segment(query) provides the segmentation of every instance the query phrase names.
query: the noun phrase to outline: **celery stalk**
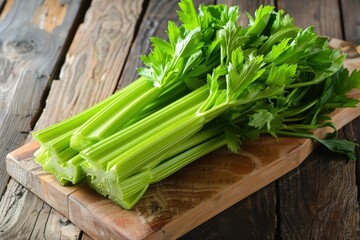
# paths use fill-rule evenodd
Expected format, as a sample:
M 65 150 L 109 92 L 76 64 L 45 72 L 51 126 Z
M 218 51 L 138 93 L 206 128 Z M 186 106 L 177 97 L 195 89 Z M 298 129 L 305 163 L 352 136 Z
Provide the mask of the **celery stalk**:
M 134 139 L 134 137 L 148 132 L 149 131 L 156 132 L 160 124 L 167 121 L 175 116 L 180 115 L 184 112 L 193 107 L 201 103 L 205 99 L 208 94 L 208 89 L 204 86 L 190 93 L 184 97 L 167 106 L 143 119 L 111 136 L 88 148 L 81 151 L 81 155 L 87 160 L 96 162 L 101 158 L 104 162 L 109 161 L 103 159 L 112 159 L 116 156 L 120 154 L 123 150 L 119 150 L 123 145 Z
M 149 81 L 144 81 L 139 87 L 128 92 L 123 98 L 119 98 L 106 106 L 88 120 L 73 133 L 71 140 L 71 147 L 80 151 L 81 150 L 116 132 L 126 125 L 129 121 L 141 111 L 148 103 L 153 101 L 160 94 L 160 89 L 152 86 L 154 85 Z
M 42 149 L 48 149 L 52 154 L 51 161 L 46 164 L 46 170 L 55 174 L 56 175 L 60 175 L 63 183 L 68 183 L 63 180 L 71 181 L 73 185 L 86 177 L 80 165 L 84 162 L 84 161 L 80 155 L 76 155 L 75 157 L 71 158 L 64 159 L 60 156 L 55 155 L 68 148 L 75 150 L 70 147 L 70 137 L 72 136 L 73 130 L 68 132 L 42 145 Z M 143 118 L 160 108 L 161 108 L 167 103 L 169 103 L 175 100 L 180 96 L 188 92 L 187 88 L 183 85 L 164 93 L 160 98 L 155 100 L 152 105 L 146 107 L 138 117 L 137 121 L 139 121 Z M 46 156 L 43 157 L 37 161 L 40 165 L 45 165 L 46 161 Z
M 33 133 L 33 138 L 42 144 L 52 140 L 70 131 L 75 129 L 80 126 L 92 116 L 113 101 L 118 98 L 125 94 L 132 89 L 135 88 L 143 82 L 146 81 L 145 78 L 140 78 L 133 82 L 124 88 L 109 97 L 89 108 L 77 114 L 58 123 L 52 125 L 46 128 L 40 130 Z
M 85 123 L 78 129 L 74 133 L 71 139 L 71 147 L 80 151 L 105 138 L 111 135 L 127 125 L 129 121 L 138 115 L 145 107 L 153 102 L 158 96 L 172 88 L 183 85 L 184 76 L 192 71 L 192 64 L 198 63 L 203 60 L 201 49 L 202 45 L 200 28 L 196 28 L 188 32 L 187 35 L 182 37 L 179 34 L 174 53 L 166 62 L 161 62 L 165 66 L 156 66 L 152 65 L 153 69 L 142 71 L 147 77 L 149 81 L 142 85 L 134 91 L 128 93 L 126 98 L 115 101 L 104 108 Z M 204 71 L 199 71 L 196 75 L 203 75 Z M 163 51 L 155 48 L 156 51 Z
M 129 209 L 134 206 L 146 191 L 149 185 L 155 183 L 164 179 L 195 160 L 225 145 L 226 143 L 224 135 L 220 135 L 209 139 L 199 144 L 195 144 L 191 147 L 185 143 L 188 149 L 170 158 L 163 161 L 157 166 L 151 169 L 150 168 L 140 172 L 120 182 L 112 182 L 108 197 L 124 208 Z M 195 139 L 199 139 L 191 142 L 196 143 L 200 138 L 196 136 Z

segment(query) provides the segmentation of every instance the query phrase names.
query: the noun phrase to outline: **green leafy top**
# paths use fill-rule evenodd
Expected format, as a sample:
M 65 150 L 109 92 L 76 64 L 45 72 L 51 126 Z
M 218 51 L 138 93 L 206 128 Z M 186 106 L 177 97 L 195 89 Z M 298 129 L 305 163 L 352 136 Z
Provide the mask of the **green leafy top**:
M 211 121 L 221 113 L 227 124 L 224 130 L 228 147 L 235 152 L 239 150 L 241 141 L 266 133 L 276 136 L 283 135 L 305 137 L 312 137 L 330 148 L 340 140 L 335 138 L 336 134 L 325 140 L 316 139 L 308 131 L 317 127 L 333 126 L 326 114 L 338 107 L 354 107 L 358 101 L 347 97 L 346 94 L 349 90 L 360 86 L 360 72 L 354 71 L 351 75 L 341 67 L 345 56 L 327 46 L 327 39 L 317 36 L 313 27 L 302 29 L 294 25 L 293 19 L 282 10 L 275 12 L 273 6 L 262 6 L 257 9 L 254 18 L 247 14 L 250 24 L 245 28 L 238 25 L 239 11 L 238 7 L 230 7 L 221 4 L 208 6 L 200 5 L 197 13 L 191 0 L 184 0 L 179 3 L 180 9 L 178 13 L 182 24 L 179 28 L 175 23 L 169 21 L 167 34 L 169 41 L 151 38 L 154 48 L 150 56 L 141 58 L 149 68 L 139 70 L 140 74 L 153 80 L 155 86 L 168 86 L 177 79 L 184 80 L 190 87 L 192 80 L 206 77 L 210 95 L 197 112 Z M 355 146 L 340 141 L 338 146 L 343 146 L 346 153 Z
M 260 35 L 263 31 L 269 22 L 271 15 L 274 9 L 274 6 L 265 6 L 261 5 L 255 12 L 255 19 L 251 17 L 251 15 L 247 13 L 247 15 L 249 19 L 249 28 L 247 32 L 247 34 L 258 35 Z
M 180 21 L 181 21 L 184 28 L 190 31 L 200 26 L 198 16 L 192 0 L 181 0 L 183 1 L 179 2 L 179 6 L 181 10 L 177 12 L 179 16 Z

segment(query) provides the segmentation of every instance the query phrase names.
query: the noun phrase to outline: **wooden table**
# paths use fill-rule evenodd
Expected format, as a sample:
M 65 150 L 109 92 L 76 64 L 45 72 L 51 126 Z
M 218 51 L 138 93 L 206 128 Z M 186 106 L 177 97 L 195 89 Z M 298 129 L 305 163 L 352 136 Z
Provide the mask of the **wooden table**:
M 30 141 L 29 131 L 41 128 L 73 114 L 104 98 L 136 78 L 136 67 L 140 64 L 138 56 L 148 52 L 149 46 L 148 37 L 154 35 L 163 36 L 168 19 L 176 19 L 177 1 L 153 0 L 118 0 L 71 1 L 49 0 L 40 1 L 30 0 L 0 0 L 0 123 L 0 197 L 0 239 L 91 239 L 64 217 L 8 176 L 5 167 L 5 157 L 7 153 Z M 214 217 L 185 235 L 181 239 L 240 239 L 282 239 L 360 239 L 360 219 L 358 190 L 360 163 L 347 161 L 342 157 L 331 153 L 319 147 L 298 168 Z M 331 37 L 347 40 L 360 45 L 360 1 L 344 0 L 292 1 L 218 1 L 231 5 L 239 4 L 241 9 L 251 12 L 261 4 L 274 4 L 280 9 L 284 9 L 294 17 L 297 24 L 303 26 L 314 25 L 318 33 Z M 341 137 L 360 142 L 360 119 L 356 119 L 341 130 Z M 355 47 L 349 57 L 358 57 Z M 245 18 L 241 18 L 242 23 L 246 24 Z M 211 3 L 215 1 L 201 1 Z

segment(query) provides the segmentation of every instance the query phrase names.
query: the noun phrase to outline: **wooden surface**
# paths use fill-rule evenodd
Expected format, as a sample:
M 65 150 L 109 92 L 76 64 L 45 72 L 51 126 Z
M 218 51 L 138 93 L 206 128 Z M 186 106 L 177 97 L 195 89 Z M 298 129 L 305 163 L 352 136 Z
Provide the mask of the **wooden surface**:
M 142 1 L 128 0 L 130 1 L 93 1 L 91 7 L 85 17 L 84 23 L 80 26 L 67 53 L 65 62 L 60 73 L 60 80 L 53 83 L 47 98 L 47 104 L 34 129 L 40 129 L 73 115 L 93 105 L 97 102 L 112 94 L 115 91 L 117 83 L 127 55 L 125 52 L 130 48 L 131 43 L 138 17 L 140 16 Z M 55 198 L 53 200 L 63 205 L 57 210 L 64 215 L 66 210 L 67 198 Z M 64 187 L 63 190 L 67 194 L 77 187 L 69 189 Z M 31 168 L 36 168 L 39 166 L 35 165 Z M 48 204 L 52 205 L 51 200 Z
M 50 0 L 42 1 L 30 0 L 26 1 L 18 0 L 8 0 L 2 9 L 0 17 L 0 40 L 1 44 L 0 51 L 0 134 L 1 141 L 0 148 L 0 190 L 1 202 L 0 239 L 36 238 L 33 234 L 38 227 L 37 220 L 40 214 L 44 213 L 45 204 L 34 195 L 12 180 L 10 180 L 5 167 L 5 157 L 8 152 L 15 149 L 23 144 L 29 133 L 33 128 L 44 104 L 43 96 L 47 93 L 49 86 L 55 74 L 61 66 L 61 60 L 67 49 L 69 41 L 73 35 L 84 5 L 83 1 L 71 1 L 63 2 Z M 57 231 L 50 231 L 52 236 Z M 74 237 L 74 231 L 70 234 Z
M 312 239 L 322 238 L 335 239 L 357 239 L 359 235 L 359 221 L 356 217 L 359 212 L 358 192 L 360 164 L 353 162 L 344 162 L 343 158 L 328 153 L 322 148 L 318 148 L 305 162 L 288 175 L 262 189 L 188 233 L 181 239 L 238 239 L 239 234 L 244 239 L 305 239 L 305 237 Z M 89 236 L 82 232 L 68 220 L 13 180 L 8 182 L 3 167 L 6 153 L 1 147 L 8 146 L 5 150 L 10 151 L 20 146 L 28 136 L 29 132 L 37 122 L 38 116 L 10 114 L 9 119 L 0 132 L 1 157 L 0 164 L 0 178 L 7 188 L 0 200 L 0 239 L 89 239 Z M 297 0 L 275 1 L 234 1 L 220 1 L 225 3 L 238 4 L 251 13 L 260 3 L 273 3 L 279 8 L 283 8 L 295 17 L 295 22 L 305 27 L 308 24 L 315 25 L 318 32 L 324 35 L 349 40 L 356 44 L 360 44 L 359 1 L 346 0 L 336 1 L 301 1 L 300 6 Z M 153 33 L 161 35 L 165 29 L 161 30 L 169 17 L 174 16 L 171 10 L 175 11 L 176 1 L 164 1 L 159 4 L 156 0 L 140 1 L 140 12 L 137 18 L 130 41 L 129 49 L 119 53 L 126 62 L 126 66 L 116 69 L 119 73 L 118 87 L 122 87 L 133 80 L 136 65 L 138 64 L 137 53 L 145 53 L 149 44 L 147 37 Z M 57 110 L 46 110 L 57 116 L 52 119 L 80 111 L 86 102 L 81 103 L 81 99 L 72 100 L 70 96 L 59 96 L 59 103 L 66 100 L 75 103 L 73 112 L 65 104 L 61 107 L 55 104 Z M 47 95 L 47 89 L 39 95 L 27 100 L 23 110 L 29 110 L 38 105 L 39 112 L 52 101 Z M 358 140 L 360 130 L 359 126 L 360 118 L 345 127 L 342 136 L 352 140 Z M 4 24 L 7 15 L 17 5 L 8 0 L 5 7 L 0 9 L 0 26 Z M 60 22 L 50 19 L 60 19 L 64 12 L 52 10 L 51 14 L 58 14 L 58 18 L 34 17 L 34 22 L 44 19 L 55 26 Z M 90 2 L 85 0 L 80 9 L 70 1 L 65 2 L 73 4 L 70 10 L 77 11 L 80 16 L 87 8 Z M 47 66 L 48 71 L 56 76 L 64 59 L 59 55 L 56 67 Z M 52 81 L 50 91 L 57 93 L 59 87 L 66 78 L 60 77 L 61 81 Z M 353 48 L 349 55 L 354 67 L 359 53 Z M 6 129 L 15 129 L 12 134 L 23 137 L 19 142 L 8 136 Z M 5 87 L 17 88 L 17 92 L 21 92 L 19 86 L 13 82 L 2 80 L 1 84 L 6 81 Z M 96 45 L 96 36 L 86 42 L 89 48 L 81 48 L 85 51 Z M 0 98 L 0 106 L 10 106 L 9 110 L 14 111 L 15 105 L 8 105 L 6 98 Z M 66 37 L 66 42 L 73 41 L 72 30 L 59 36 Z M 82 19 L 73 19 L 72 26 L 74 32 L 79 25 Z M 45 1 L 44 6 L 62 6 L 55 1 Z M 301 199 L 295 198 L 292 193 L 301 193 L 308 197 Z M 65 72 L 74 72 L 70 61 Z M 0 69 L 8 69 L 6 62 L 0 62 Z M 25 127 L 17 126 L 17 118 L 21 119 Z M 96 63 L 86 70 L 96 72 Z M 93 4 L 86 12 L 96 12 Z M 126 12 L 131 16 L 139 13 L 133 10 Z M 93 100 L 107 96 L 95 94 Z M 338 192 L 340 179 L 342 191 Z M 31 125 L 26 124 L 31 116 Z M 103 22 L 106 18 L 100 18 L 98 22 Z M 91 58 L 95 52 L 87 54 Z M 0 51 L 0 59 L 5 56 Z M 25 21 L 33 23 L 32 18 Z M 25 67 L 20 65 L 16 70 Z M 86 30 L 78 35 L 86 34 Z M 1 111 L 0 118 L 5 115 Z M 76 52 L 75 57 L 82 53 Z M 334 236 L 327 235 L 330 231 Z M 327 197 L 329 201 L 322 201 Z M 66 45 L 63 51 L 67 51 Z M 91 91 L 90 87 L 85 91 Z M 103 49 L 106 53 L 105 44 Z M 337 229 L 336 233 L 331 231 Z M 50 77 L 49 82 L 54 78 Z
M 14 149 L 14 147 L 22 145 L 29 132 L 33 129 L 34 119 L 41 109 L 41 99 L 52 79 L 54 73 L 59 66 L 57 64 L 65 50 L 64 47 L 67 35 L 71 32 L 71 28 L 76 17 L 80 6 L 81 1 L 70 1 L 66 4 L 52 4 L 57 1 L 37 1 L 33 0 L 27 1 L 16 0 L 12 1 L 7 1 L 4 9 L 1 14 L 0 31 L 1 52 L 0 53 L 0 76 L 1 80 L 0 85 L 1 90 L 0 119 L 0 137 L 7 140 L 0 145 L 0 158 L 4 160 L 6 153 Z M 5 169 L 5 162 L 0 160 L 0 193 L 3 193 L 9 179 Z

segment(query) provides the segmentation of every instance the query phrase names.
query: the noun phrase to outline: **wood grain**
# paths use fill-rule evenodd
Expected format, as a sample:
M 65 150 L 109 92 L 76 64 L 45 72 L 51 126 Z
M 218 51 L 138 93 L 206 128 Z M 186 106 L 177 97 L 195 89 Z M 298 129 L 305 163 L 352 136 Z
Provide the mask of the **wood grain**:
M 85 233 L 84 233 L 81 238 L 80 240 L 92 240 L 92 238 L 88 235 Z
M 0 19 L 1 17 L 1 13 L 3 9 L 5 4 L 5 0 L 0 0 Z
M 340 0 L 342 12 L 343 22 L 344 39 L 355 44 L 356 44 L 360 45 L 360 15 L 358 14 L 360 7 L 360 1 L 356 0 Z
M 322 35 L 327 36 L 332 38 L 336 38 L 343 39 L 341 28 L 340 14 L 340 10 L 338 4 L 338 0 L 328 0 L 308 1 L 286 0 L 278 0 L 277 5 L 278 9 L 284 9 L 286 13 L 288 13 L 295 19 L 295 24 L 304 28 L 310 26 L 314 26 L 316 32 Z
M 67 218 L 59 214 L 55 209 L 51 208 L 50 214 L 46 223 L 45 233 L 46 239 L 57 239 L 61 240 L 64 239 L 75 240 L 79 239 L 81 232 L 81 231 L 78 227 L 71 223 L 71 221 Z
M 0 97 L 0 134 L 1 138 L 0 147 L 0 194 L 6 186 L 8 178 L 5 168 L 5 157 L 6 153 L 22 144 L 31 128 L 41 105 L 41 98 L 52 78 L 53 73 L 57 71 L 59 60 L 63 54 L 68 36 L 72 31 L 74 22 L 83 1 L 69 1 L 60 5 L 58 1 L 6 1 L 6 5 L 1 13 L 0 34 L 1 47 L 0 54 L 0 75 L 2 80 L 0 84 L 1 88 Z M 32 233 L 35 223 L 42 211 L 43 202 L 16 182 L 10 179 L 5 195 L 1 197 L 0 212 L 0 239 L 28 239 Z M 34 21 L 35 16 L 49 16 L 41 21 Z
M 36 221 L 32 231 L 31 235 L 29 239 L 35 239 L 42 240 L 46 239 L 47 236 L 45 234 L 43 230 L 44 227 L 43 226 L 47 224 L 47 221 L 51 208 L 48 204 L 44 203 L 42 208 L 40 212 L 39 211 L 38 219 L 40 219 Z
M 58 2 L 53 0 L 39 1 L 34 0 L 24 1 L 15 0 L 7 2 L 3 12 L 3 18 L 0 24 L 0 98 L 0 170 L 3 174 L 0 175 L 0 193 L 4 193 L 3 192 L 9 179 L 5 169 L 5 157 L 7 153 L 23 144 L 28 133 L 32 128 L 32 121 L 37 114 L 40 108 L 41 98 L 52 78 L 53 73 L 57 67 L 57 63 L 62 53 L 66 38 L 76 17 L 81 1 L 69 1 L 63 4 L 51 4 Z M 33 21 L 35 15 L 42 15 L 50 14 L 52 18 L 46 18 L 39 22 Z M 57 17 L 60 14 L 61 21 L 52 21 L 52 19 Z
M 235 240 L 239 239 L 239 236 L 242 240 L 261 239 L 274 239 L 276 227 L 276 192 L 275 183 L 272 183 L 253 194 L 215 216 L 180 238 L 181 240 L 194 239 L 214 240 L 218 239 Z
M 281 235 L 282 239 L 358 239 L 360 233 L 359 216 L 359 205 L 357 199 L 357 193 L 355 169 L 355 161 L 348 162 L 341 156 L 336 156 L 322 148 L 313 153 L 299 168 L 291 172 L 279 180 L 281 225 Z
M 41 212 L 44 204 L 38 197 L 13 180 L 11 179 L 7 187 L 7 190 L 1 199 L 0 204 L 0 239 L 8 240 L 9 239 L 28 239 L 30 236 L 36 220 L 38 216 Z
M 151 186 L 145 195 L 131 211 L 125 211 L 116 206 L 108 199 L 104 198 L 85 186 L 66 193 L 53 177 L 39 174 L 35 171 L 28 171 L 26 167 L 29 157 L 39 146 L 35 143 L 31 143 L 10 154 L 7 160 L 9 173 L 21 183 L 28 187 L 44 200 L 55 199 L 68 199 L 68 214 L 64 213 L 68 218 L 92 237 L 103 239 L 119 238 L 132 239 L 141 239 L 145 237 L 152 239 L 175 239 L 246 197 L 298 166 L 315 147 L 314 142 L 308 139 L 279 138 L 278 140 L 265 136 L 257 140 L 244 143 L 242 152 L 238 155 L 230 154 L 226 151 L 220 150 L 196 161 L 170 177 L 157 184 Z M 335 111 L 332 115 L 334 121 L 339 128 L 349 122 L 360 114 L 359 108 L 348 108 Z M 317 136 L 324 137 L 328 129 L 322 129 L 315 132 Z M 52 201 L 53 208 L 64 208 L 59 201 Z M 355 91 L 353 97 L 360 98 L 360 91 Z M 28 186 L 29 182 L 35 186 Z M 51 189 L 60 189 L 57 192 Z
M 48 205 L 49 204 L 44 203 L 44 204 L 35 223 L 35 225 L 32 231 L 31 235 L 29 239 L 34 240 L 44 240 L 48 239 L 59 240 L 63 239 L 76 240 L 78 239 L 81 233 L 81 230 L 70 222 L 69 220 L 61 215 L 55 210 Z
M 79 28 L 67 54 L 65 62 L 60 74 L 60 80 L 53 82 L 49 94 L 46 107 L 34 129 L 39 129 L 66 118 L 100 101 L 114 92 L 122 69 L 127 56 L 127 51 L 130 47 L 137 23 L 141 10 L 142 0 L 137 1 L 93 1 L 91 6 L 86 15 L 84 22 Z M 63 188 L 64 194 L 55 197 L 47 201 L 55 201 L 62 204 L 63 207 L 56 209 L 62 214 L 68 216 L 67 209 L 67 198 L 61 198 L 69 193 L 67 188 Z M 63 224 L 59 221 L 55 222 L 48 222 L 46 229 L 53 234 L 58 235 L 58 229 L 63 229 Z M 59 219 L 64 217 L 53 210 L 52 216 Z M 66 224 L 70 230 L 74 230 L 74 225 L 70 222 Z M 78 237 L 78 232 L 75 228 L 72 238 Z M 44 174 L 39 167 L 39 174 Z M 77 186 L 69 191 L 73 191 L 79 186 Z M 47 174 L 45 178 L 51 176 Z
M 358 143 L 360 143 L 360 138 L 358 134 L 360 131 L 360 119 L 358 119 L 358 120 L 351 123 L 346 129 L 346 130 L 349 129 L 349 131 L 344 131 L 344 135 L 349 139 L 354 140 Z M 356 163 L 356 175 L 357 193 L 357 199 L 359 203 L 359 207 L 360 205 L 360 176 L 359 178 L 360 172 L 360 165 L 359 161 L 360 157 L 360 148 L 359 145 L 356 149 L 356 153 L 358 157 L 359 156 Z M 350 131 L 350 135 L 349 133 Z
M 87 13 L 83 24 L 81 24 L 67 53 L 65 62 L 60 73 L 60 81 L 55 81 L 51 87 L 44 111 L 36 125 L 35 130 L 45 127 L 75 114 L 91 106 L 112 94 L 115 90 L 122 69 L 126 59 L 128 50 L 131 44 L 135 29 L 142 7 L 142 0 L 110 1 L 105 1 L 95 0 Z

